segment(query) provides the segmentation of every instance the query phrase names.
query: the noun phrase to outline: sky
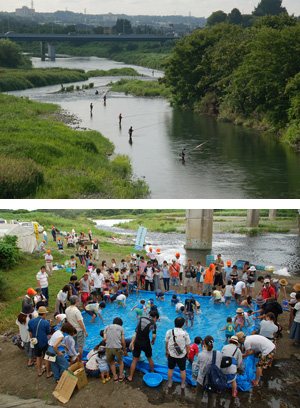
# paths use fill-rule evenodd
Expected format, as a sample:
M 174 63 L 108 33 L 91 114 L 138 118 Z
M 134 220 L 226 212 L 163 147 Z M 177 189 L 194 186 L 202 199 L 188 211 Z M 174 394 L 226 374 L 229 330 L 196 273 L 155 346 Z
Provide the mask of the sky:
M 110 12 L 114 14 L 141 15 L 181 15 L 188 16 L 190 12 L 192 16 L 199 17 L 207 17 L 213 12 L 219 10 L 229 13 L 233 8 L 237 8 L 244 14 L 250 14 L 261 0 L 162 0 L 108 0 L 86 0 L 83 2 L 80 0 L 52 0 L 48 2 L 44 0 L 33 0 L 33 8 L 38 12 L 54 12 L 58 10 L 66 10 L 78 13 L 83 13 L 86 7 L 86 14 L 106 14 Z M 16 8 L 24 6 L 31 7 L 31 0 L 12 0 L 8 1 L 0 0 L 0 11 L 14 12 Z M 300 0 L 283 0 L 282 4 L 287 10 L 289 14 L 300 15 Z

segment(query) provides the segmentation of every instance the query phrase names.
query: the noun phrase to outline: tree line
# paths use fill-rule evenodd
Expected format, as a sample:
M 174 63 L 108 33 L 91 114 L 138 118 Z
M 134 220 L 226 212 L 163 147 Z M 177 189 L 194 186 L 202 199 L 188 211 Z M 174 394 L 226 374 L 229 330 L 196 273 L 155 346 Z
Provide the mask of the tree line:
M 300 23 L 298 19 L 285 13 L 275 16 L 268 15 L 257 19 L 253 27 L 244 28 L 240 25 L 225 23 L 216 24 L 194 32 L 177 42 L 173 54 L 165 63 L 165 74 L 164 83 L 171 88 L 173 104 L 196 109 L 204 113 L 215 113 L 222 119 L 255 125 L 277 132 L 282 132 L 290 143 L 297 143 L 300 139 Z

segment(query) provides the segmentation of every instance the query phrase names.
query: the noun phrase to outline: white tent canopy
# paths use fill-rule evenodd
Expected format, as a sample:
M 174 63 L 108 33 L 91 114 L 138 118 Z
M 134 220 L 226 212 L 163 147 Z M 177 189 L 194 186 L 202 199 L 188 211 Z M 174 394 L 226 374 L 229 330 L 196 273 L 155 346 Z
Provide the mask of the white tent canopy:
M 1 224 L 0 227 L 0 237 L 7 235 L 11 236 L 16 235 L 18 238 L 17 246 L 18 245 L 22 252 L 31 253 L 38 247 L 36 238 L 35 233 L 34 231 L 28 228 L 23 227 L 18 224 Z

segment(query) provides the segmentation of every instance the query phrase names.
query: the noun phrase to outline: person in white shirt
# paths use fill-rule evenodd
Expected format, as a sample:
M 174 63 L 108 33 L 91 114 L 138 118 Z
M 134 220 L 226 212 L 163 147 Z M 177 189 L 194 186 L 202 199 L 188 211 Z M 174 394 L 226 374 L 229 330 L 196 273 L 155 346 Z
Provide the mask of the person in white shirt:
M 46 241 L 44 239 L 39 245 L 38 247 L 39 251 L 45 252 L 46 248 L 45 250 L 45 245 Z
M 158 266 L 161 267 L 163 266 L 164 256 L 161 252 L 162 251 L 158 248 L 156 251 L 156 259 L 158 263 Z
M 79 297 L 74 295 L 70 297 L 70 306 L 67 308 L 65 313 L 67 317 L 67 321 L 77 330 L 77 334 L 74 337 L 75 342 L 76 346 L 78 345 L 79 356 L 79 361 L 83 360 L 82 359 L 83 353 L 83 348 L 85 345 L 85 337 L 89 337 L 85 327 L 81 313 L 77 307 L 79 303 Z
M 99 240 L 95 239 L 92 245 L 93 259 L 96 259 L 94 260 L 99 261 L 99 246 L 98 241 Z
M 48 343 L 48 348 L 46 354 L 51 353 L 56 355 L 56 359 L 55 362 L 50 362 L 54 377 L 55 381 L 58 382 L 61 376 L 65 370 L 68 370 L 69 366 L 68 362 L 64 356 L 64 351 L 59 351 L 58 347 L 59 347 L 64 339 L 64 333 L 69 334 L 74 328 L 68 323 L 66 323 L 61 326 L 61 329 L 54 332 L 50 339 Z
M 101 273 L 101 269 L 97 267 L 96 272 L 95 274 L 93 271 L 93 275 L 91 272 L 93 287 L 94 285 L 94 293 L 97 298 L 99 303 L 100 303 L 101 299 L 102 286 L 104 282 L 104 278 L 105 280 L 103 273 Z
M 179 302 L 175 305 L 175 309 L 176 313 L 181 314 L 183 314 L 184 310 L 184 304 L 180 302 Z
M 178 364 L 181 375 L 181 390 L 185 389 L 186 371 L 186 360 L 189 353 L 189 345 L 191 342 L 189 335 L 183 328 L 186 320 L 182 317 L 177 317 L 174 322 L 176 327 L 167 331 L 165 339 L 166 343 L 166 356 L 168 359 L 168 387 L 171 388 L 172 386 L 172 377 L 174 369 Z
M 260 377 L 261 377 L 263 369 L 265 369 L 269 367 L 273 360 L 276 350 L 275 344 L 270 340 L 263 336 L 259 335 L 254 335 L 246 336 L 243 332 L 239 332 L 235 334 L 239 340 L 239 343 L 244 345 L 246 351 L 243 355 L 243 359 L 254 353 L 259 352 L 259 359 L 256 365 L 256 379 L 251 381 L 253 386 L 258 386 Z
M 266 320 L 262 320 L 260 324 L 260 330 L 259 334 L 273 341 L 274 340 L 274 336 L 278 331 L 278 326 L 274 323 L 275 319 L 275 315 L 271 312 L 268 312 L 266 315 Z
M 48 242 L 47 237 L 47 231 L 46 233 L 45 229 L 43 229 L 43 234 L 46 246 Z
M 46 299 L 47 301 L 47 306 L 49 301 L 48 281 L 48 275 L 46 271 L 46 267 L 42 265 L 40 270 L 36 275 L 36 277 L 38 285 L 41 289 L 42 293 Z
M 237 305 L 241 303 L 241 298 L 244 297 L 245 297 L 245 290 L 246 286 L 245 282 L 241 281 L 238 281 L 235 286 L 234 288 L 234 292 L 236 303 Z
M 121 305 L 124 309 L 126 305 L 126 295 L 122 294 L 119 294 L 116 298 L 116 300 L 118 304 L 117 308 Z
M 53 273 L 53 265 L 52 260 L 53 262 L 53 256 L 51 255 L 51 251 L 49 250 L 47 250 L 47 254 L 45 256 L 46 268 L 49 276 L 51 277 Z
M 153 248 L 151 247 L 149 247 L 149 250 L 147 254 L 146 255 L 146 256 L 150 261 L 154 261 L 152 260 L 156 259 L 156 254 L 157 253 L 153 252 Z

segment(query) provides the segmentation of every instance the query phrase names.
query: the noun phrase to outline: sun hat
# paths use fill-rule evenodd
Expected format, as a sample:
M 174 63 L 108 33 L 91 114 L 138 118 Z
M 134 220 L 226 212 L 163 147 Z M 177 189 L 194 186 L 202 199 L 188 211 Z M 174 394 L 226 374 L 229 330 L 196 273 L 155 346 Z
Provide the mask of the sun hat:
M 231 342 L 238 343 L 239 341 L 238 337 L 234 335 L 234 337 L 233 335 L 230 339 Z
M 157 254 L 160 254 L 161 252 L 162 251 L 158 248 L 156 251 Z
M 279 281 L 280 285 L 285 286 L 289 285 L 288 284 L 288 281 L 287 280 L 283 278 L 284 279 L 280 279 Z
M 32 306 L 33 305 L 28 304 L 24 305 L 24 306 L 21 313 L 25 315 L 28 315 L 33 313 L 34 311 L 34 310 Z
M 34 294 L 34 296 L 37 292 L 32 288 L 28 288 L 27 290 L 27 294 Z
M 300 290 L 300 283 L 298 283 L 294 285 L 293 288 L 295 291 L 295 292 L 299 292 Z
M 241 332 L 237 332 L 235 336 L 232 337 L 237 337 L 238 339 L 238 341 L 243 338 L 247 336 L 243 333 L 245 332 L 239 331 Z
M 227 261 L 227 266 L 230 266 L 231 265 L 231 261 Z
M 264 283 L 270 283 L 270 279 L 264 279 Z
M 132 254 L 131 258 L 137 259 L 136 258 L 136 254 L 134 254 L 136 253 Z
M 249 269 L 249 271 L 256 271 L 256 270 L 255 266 L 251 266 Z
M 264 297 L 258 296 L 255 301 L 256 304 L 258 305 L 262 305 L 266 303 L 266 300 L 264 299 L 262 298 Z
M 40 306 L 37 311 L 39 315 L 40 314 L 44 314 L 49 312 L 47 310 L 46 307 L 42 306 Z
M 290 295 L 291 300 L 292 299 L 295 299 L 296 297 L 296 292 L 292 292 Z
M 242 308 L 238 308 L 236 311 L 236 313 L 240 314 L 238 313 L 244 313 L 243 309 Z

